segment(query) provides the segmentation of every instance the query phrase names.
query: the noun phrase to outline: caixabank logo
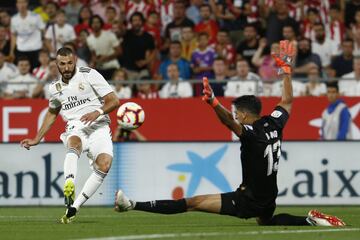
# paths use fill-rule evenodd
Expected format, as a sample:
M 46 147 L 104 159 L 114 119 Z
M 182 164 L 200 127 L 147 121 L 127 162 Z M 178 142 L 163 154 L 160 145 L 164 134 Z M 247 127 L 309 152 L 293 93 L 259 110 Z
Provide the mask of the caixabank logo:
M 231 191 L 231 187 L 225 175 L 220 171 L 218 167 L 218 163 L 223 159 L 225 153 L 228 148 L 228 145 L 225 145 L 206 156 L 203 156 L 193 151 L 187 151 L 186 154 L 188 158 L 187 162 L 181 163 L 177 163 L 168 165 L 167 168 L 168 170 L 179 172 L 178 181 L 179 179 L 179 186 L 175 186 L 172 192 L 173 199 L 179 199 L 185 197 L 189 197 L 193 196 L 196 191 L 199 187 L 202 179 L 206 179 L 215 186 L 222 192 L 227 192 Z M 188 186 L 185 187 L 186 193 L 185 192 L 183 185 L 186 179 L 185 173 L 190 173 L 190 178 Z

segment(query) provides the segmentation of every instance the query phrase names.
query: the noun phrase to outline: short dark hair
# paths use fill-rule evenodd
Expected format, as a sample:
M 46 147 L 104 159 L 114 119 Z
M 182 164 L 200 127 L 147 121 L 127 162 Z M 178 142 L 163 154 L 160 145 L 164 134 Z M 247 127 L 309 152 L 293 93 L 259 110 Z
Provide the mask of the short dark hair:
M 24 55 L 20 55 L 17 60 L 17 64 L 18 63 L 21 61 L 28 61 L 30 64 L 30 60 L 28 56 Z
M 133 17 L 137 16 L 140 17 L 140 18 L 142 21 L 143 24 L 145 21 L 144 15 L 140 12 L 137 11 L 133 13 L 130 17 L 130 22 L 132 22 L 133 18 Z
M 330 81 L 326 83 L 326 87 L 329 88 L 334 88 L 338 91 L 336 92 L 339 92 L 339 88 L 338 83 L 337 81 Z
M 243 95 L 243 96 L 236 98 L 232 101 L 232 103 L 236 108 L 237 109 L 243 111 L 248 112 L 255 115 L 260 115 L 262 109 L 262 105 L 260 99 L 253 95 Z
M 94 20 L 94 19 L 98 19 L 100 22 L 101 28 L 103 28 L 104 24 L 104 22 L 102 18 L 98 15 L 93 15 L 90 19 L 90 26 L 91 28 Z
M 170 42 L 170 45 L 179 45 L 181 48 L 181 42 L 177 40 L 174 40 Z
M 67 47 L 63 47 L 61 48 L 57 51 L 56 56 L 67 56 L 72 55 L 75 53 L 72 51 L 73 50 Z

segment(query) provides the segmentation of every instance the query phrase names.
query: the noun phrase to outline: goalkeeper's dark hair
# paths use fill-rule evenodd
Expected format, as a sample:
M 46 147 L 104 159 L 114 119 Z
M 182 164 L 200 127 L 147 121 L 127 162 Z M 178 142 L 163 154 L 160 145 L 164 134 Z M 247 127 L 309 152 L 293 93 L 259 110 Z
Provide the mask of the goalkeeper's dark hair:
M 262 105 L 260 99 L 253 95 L 244 95 L 233 100 L 232 103 L 238 110 L 250 113 L 256 115 L 260 115 L 262 109 Z

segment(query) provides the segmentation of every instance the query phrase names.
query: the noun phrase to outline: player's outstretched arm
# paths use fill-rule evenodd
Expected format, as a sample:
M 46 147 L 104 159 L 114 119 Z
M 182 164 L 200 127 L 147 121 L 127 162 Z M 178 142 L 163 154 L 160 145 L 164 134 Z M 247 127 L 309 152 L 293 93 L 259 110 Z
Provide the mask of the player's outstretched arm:
M 101 108 L 94 111 L 86 114 L 81 117 L 80 120 L 85 124 L 90 124 L 97 119 L 100 115 L 107 114 L 119 107 L 119 101 L 117 97 L 114 92 L 111 92 L 103 97 L 104 103 L 102 107 Z
M 35 138 L 31 139 L 25 139 L 20 142 L 21 146 L 29 150 L 31 146 L 34 146 L 38 144 L 44 136 L 49 130 L 55 121 L 61 109 L 61 108 L 54 109 L 50 108 L 49 108 L 47 113 L 46 114 L 43 122 L 42 125 Z
M 295 48 L 292 42 L 283 39 L 280 43 L 280 48 L 278 53 L 276 52 L 272 53 L 272 56 L 276 63 L 279 68 L 278 74 L 282 79 L 283 83 L 282 96 L 281 100 L 278 105 L 282 107 L 290 113 L 293 100 L 293 92 L 291 79 L 292 67 L 293 59 L 295 56 Z
M 223 107 L 214 95 L 213 91 L 208 81 L 207 77 L 203 77 L 203 85 L 204 89 L 203 92 L 204 96 L 203 96 L 202 100 L 206 102 L 213 107 L 214 110 L 217 115 L 217 116 L 222 123 L 232 131 L 233 131 L 239 138 L 242 133 L 242 129 L 240 125 L 235 121 L 230 111 L 229 111 L 224 107 Z

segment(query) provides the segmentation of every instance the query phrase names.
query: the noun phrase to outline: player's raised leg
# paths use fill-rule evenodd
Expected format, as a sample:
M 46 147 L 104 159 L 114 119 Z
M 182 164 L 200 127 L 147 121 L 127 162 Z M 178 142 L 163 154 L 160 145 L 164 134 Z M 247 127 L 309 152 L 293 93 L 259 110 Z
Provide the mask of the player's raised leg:
M 75 199 L 75 179 L 77 171 L 77 164 L 78 158 L 79 158 L 82 151 L 82 146 L 81 139 L 77 136 L 70 136 L 67 142 L 67 151 L 64 162 L 64 172 L 65 182 L 63 192 L 64 190 L 65 206 L 70 207 L 73 203 Z
M 136 202 L 130 199 L 124 194 L 122 190 L 118 190 L 115 195 L 115 211 L 122 212 L 130 210 L 136 210 L 156 213 L 167 214 L 173 214 L 182 213 L 188 211 L 199 211 L 219 214 L 221 209 L 221 195 L 219 194 L 200 195 L 189 198 L 185 198 L 177 200 L 158 200 L 143 202 Z

